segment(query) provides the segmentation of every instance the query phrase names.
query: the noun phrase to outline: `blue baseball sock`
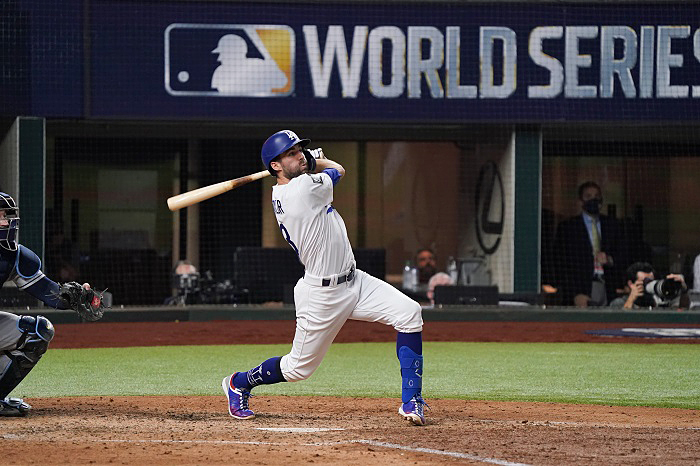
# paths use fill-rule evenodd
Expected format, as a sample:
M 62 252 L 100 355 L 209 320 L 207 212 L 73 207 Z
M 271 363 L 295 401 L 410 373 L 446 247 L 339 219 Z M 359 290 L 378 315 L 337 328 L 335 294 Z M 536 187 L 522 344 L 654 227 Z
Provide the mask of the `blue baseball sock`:
M 399 351 L 402 346 L 405 346 L 411 349 L 415 354 L 422 355 L 422 332 L 408 333 L 403 333 L 399 332 L 397 335 L 396 346 L 397 358 L 399 355 Z
M 281 371 L 280 364 L 281 356 L 268 359 L 258 366 L 246 372 L 237 372 L 233 380 L 234 387 L 244 389 L 251 390 L 254 386 L 273 384 L 286 381 L 283 376 Z

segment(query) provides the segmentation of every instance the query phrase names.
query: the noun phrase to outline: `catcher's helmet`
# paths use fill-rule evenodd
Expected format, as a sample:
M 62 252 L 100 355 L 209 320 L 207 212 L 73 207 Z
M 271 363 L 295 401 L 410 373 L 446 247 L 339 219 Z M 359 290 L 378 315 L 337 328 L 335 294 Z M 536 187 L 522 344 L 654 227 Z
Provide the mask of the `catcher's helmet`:
M 14 199 L 6 193 L 0 192 L 0 210 L 5 210 L 5 218 L 7 221 L 7 225 L 3 224 L 0 224 L 0 247 L 10 251 L 16 251 L 18 247 L 19 223 L 19 209 Z
M 285 151 L 297 144 L 299 144 L 304 147 L 310 143 L 310 139 L 300 139 L 292 130 L 283 130 L 274 134 L 267 139 L 263 145 L 261 153 L 263 165 L 268 169 L 273 176 L 276 176 L 276 172 L 269 167 L 272 160 Z

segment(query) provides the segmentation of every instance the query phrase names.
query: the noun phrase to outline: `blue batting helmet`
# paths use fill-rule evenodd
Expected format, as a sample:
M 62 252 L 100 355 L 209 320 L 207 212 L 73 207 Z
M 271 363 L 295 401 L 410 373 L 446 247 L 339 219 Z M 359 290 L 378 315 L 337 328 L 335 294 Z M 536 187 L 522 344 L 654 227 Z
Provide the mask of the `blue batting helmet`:
M 0 247 L 12 251 L 16 251 L 18 247 L 19 221 L 19 209 L 14 199 L 6 193 L 0 192 L 0 210 L 5 212 L 6 225 L 0 224 Z
M 276 172 L 269 167 L 272 160 L 285 151 L 297 144 L 299 144 L 304 147 L 310 143 L 310 139 L 300 139 L 297 134 L 290 130 L 282 130 L 269 137 L 265 142 L 262 147 L 261 155 L 263 164 L 270 172 L 274 177 Z

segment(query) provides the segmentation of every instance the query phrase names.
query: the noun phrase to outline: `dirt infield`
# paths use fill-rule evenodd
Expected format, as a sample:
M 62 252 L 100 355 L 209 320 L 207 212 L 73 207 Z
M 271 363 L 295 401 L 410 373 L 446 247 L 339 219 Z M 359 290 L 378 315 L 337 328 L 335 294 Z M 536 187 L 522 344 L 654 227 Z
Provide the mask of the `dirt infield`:
M 320 397 L 255 396 L 250 402 L 259 414 L 254 420 L 238 421 L 228 417 L 225 396 L 215 397 L 115 397 L 31 398 L 34 409 L 27 418 L 0 418 L 3 426 L 0 436 L 5 451 L 0 464 L 302 464 L 526 464 L 549 465 L 573 464 L 678 465 L 700 463 L 700 412 L 692 410 L 512 402 L 487 402 L 440 399 L 430 399 L 429 425 L 422 427 L 409 426 L 397 415 L 398 400 Z M 141 346 L 145 345 L 263 343 L 289 343 L 294 330 L 293 321 L 224 321 L 220 322 L 59 324 L 52 348 Z M 597 337 L 585 330 L 629 326 L 613 324 L 482 322 L 428 323 L 424 330 L 425 341 L 505 341 L 694 342 L 690 340 Z M 349 322 L 335 341 L 394 341 L 394 332 L 381 325 Z

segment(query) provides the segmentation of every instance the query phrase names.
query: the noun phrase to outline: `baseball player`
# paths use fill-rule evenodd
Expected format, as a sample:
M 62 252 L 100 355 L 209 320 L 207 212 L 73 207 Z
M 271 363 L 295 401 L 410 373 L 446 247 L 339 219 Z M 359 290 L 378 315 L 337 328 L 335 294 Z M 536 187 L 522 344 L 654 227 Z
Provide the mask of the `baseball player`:
M 63 309 L 73 308 L 85 319 L 95 321 L 103 316 L 102 294 L 93 291 L 87 283 L 82 285 L 72 282 L 60 285 L 52 281 L 41 272 L 41 260 L 34 252 L 18 243 L 19 225 L 19 209 L 13 198 L 7 194 L 0 192 L 0 286 L 10 279 L 17 287 L 54 308 Z M 0 311 L 0 417 L 13 416 L 25 416 L 32 407 L 20 398 L 8 398 L 10 393 L 34 367 L 45 352 L 54 335 L 54 326 L 45 316 L 24 316 Z
M 262 162 L 277 180 L 272 192 L 272 204 L 282 235 L 297 254 L 306 271 L 295 286 L 296 330 L 291 351 L 284 356 L 270 358 L 246 372 L 236 372 L 222 380 L 222 387 L 227 397 L 230 416 L 239 419 L 251 419 L 255 414 L 249 407 L 250 392 L 255 386 L 285 382 L 293 382 L 308 379 L 318 367 L 338 332 L 347 319 L 383 323 L 392 326 L 398 331 L 396 349 L 402 377 L 402 403 L 398 411 L 401 416 L 416 425 L 425 425 L 424 402 L 421 395 L 423 366 L 421 306 L 389 284 L 357 268 L 343 219 L 333 206 L 333 188 L 345 174 L 345 169 L 339 164 L 325 158 L 321 149 L 305 150 L 310 139 L 301 139 L 291 130 L 283 130 L 274 134 L 262 144 Z

